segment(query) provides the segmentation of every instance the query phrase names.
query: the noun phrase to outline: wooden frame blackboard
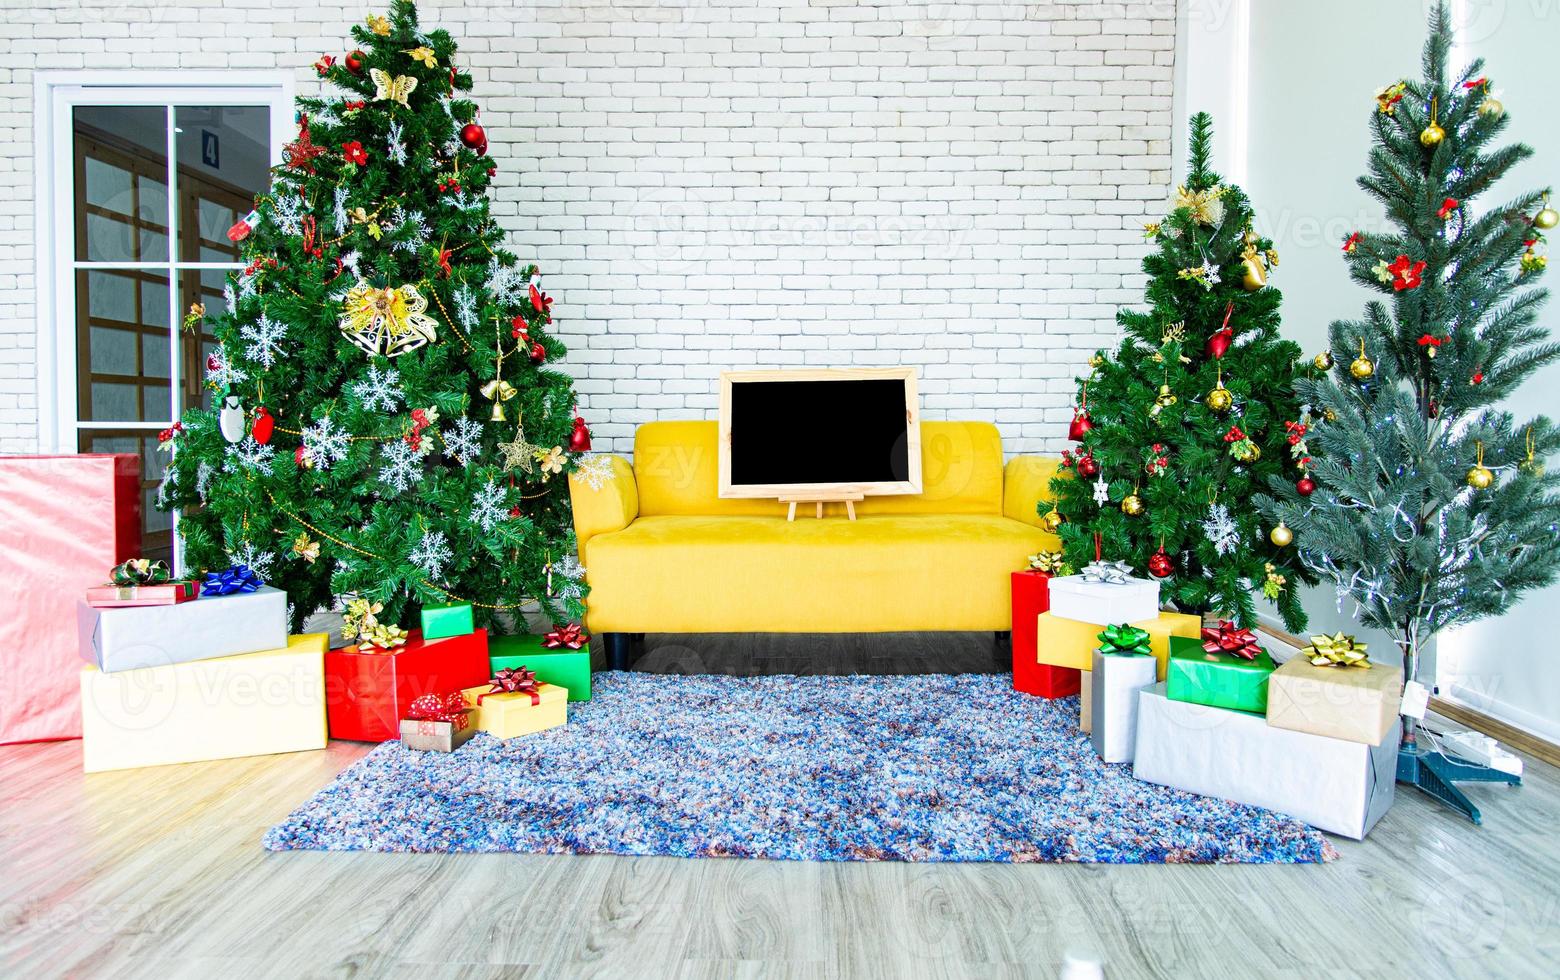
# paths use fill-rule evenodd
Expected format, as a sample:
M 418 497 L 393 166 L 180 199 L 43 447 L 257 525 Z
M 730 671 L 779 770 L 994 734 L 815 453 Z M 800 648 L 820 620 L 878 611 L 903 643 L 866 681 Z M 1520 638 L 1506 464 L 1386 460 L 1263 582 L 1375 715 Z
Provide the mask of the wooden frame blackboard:
M 721 374 L 718 454 L 719 496 L 734 498 L 773 497 L 784 500 L 858 499 L 867 495 L 920 494 L 922 486 L 917 380 L 914 368 L 726 372 Z

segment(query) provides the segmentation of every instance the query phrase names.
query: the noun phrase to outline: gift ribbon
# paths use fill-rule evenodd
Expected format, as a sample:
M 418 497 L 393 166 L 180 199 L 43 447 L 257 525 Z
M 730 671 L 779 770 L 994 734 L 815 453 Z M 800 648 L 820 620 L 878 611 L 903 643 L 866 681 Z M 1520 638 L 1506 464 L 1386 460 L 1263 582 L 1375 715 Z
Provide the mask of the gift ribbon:
M 1223 653 L 1250 661 L 1255 659 L 1262 652 L 1254 634 L 1250 629 L 1238 627 L 1231 621 L 1221 620 L 1217 628 L 1207 627 L 1202 628 L 1203 648 L 1207 653 Z
M 414 699 L 408 708 L 407 719 L 418 722 L 418 733 L 424 735 L 438 734 L 435 725 L 439 723 L 451 723 L 457 731 L 465 728 L 471 708 L 459 690 L 444 695 L 424 694 Z
M 1311 646 L 1300 650 L 1301 655 L 1306 656 L 1312 665 L 1323 667 L 1351 667 L 1370 668 L 1371 664 L 1366 653 L 1367 644 L 1357 642 L 1354 636 L 1344 634 L 1340 631 L 1331 636 L 1321 635 L 1311 636 Z
M 1122 656 L 1141 655 L 1151 655 L 1150 636 L 1146 630 L 1123 623 L 1124 624 L 1106 626 L 1096 637 L 1101 643 L 1100 650 L 1101 654 Z
M 580 625 L 571 623 L 561 628 L 556 628 L 544 635 L 542 646 L 548 649 L 562 649 L 579 650 L 584 648 L 589 642 L 589 635 L 584 633 Z
M 212 572 L 207 574 L 203 587 L 209 596 L 214 596 L 253 593 L 263 585 L 263 580 L 246 565 L 236 565 L 219 572 Z
M 530 695 L 532 707 L 540 704 L 539 685 L 536 679 L 534 672 L 523 666 L 516 669 L 506 668 L 499 669 L 490 680 L 491 689 L 478 697 L 479 706 L 486 696 L 494 694 L 522 693 Z
M 166 584 L 172 581 L 172 575 L 165 561 L 140 558 L 128 560 L 114 567 L 110 574 L 110 584 L 123 588 L 147 585 L 157 585 Z
M 1121 584 L 1129 584 L 1132 569 L 1131 565 L 1123 561 L 1106 561 L 1098 560 L 1085 566 L 1081 572 L 1082 577 L 1085 582 L 1114 585 Z
M 1028 557 L 1030 569 L 1053 575 L 1060 574 L 1064 563 L 1063 553 L 1059 551 L 1043 551 Z
M 361 629 L 359 633 L 359 647 L 366 646 L 375 647 L 386 650 L 405 645 L 408 639 L 408 632 L 403 628 L 392 625 L 380 623 L 376 622 Z

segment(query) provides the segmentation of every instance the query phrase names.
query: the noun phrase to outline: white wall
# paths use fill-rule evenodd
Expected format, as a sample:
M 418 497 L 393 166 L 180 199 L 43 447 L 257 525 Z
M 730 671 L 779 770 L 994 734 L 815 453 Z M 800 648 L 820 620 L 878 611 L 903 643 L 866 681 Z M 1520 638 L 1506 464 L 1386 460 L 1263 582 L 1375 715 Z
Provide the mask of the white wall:
M 717 372 L 729 368 L 911 364 L 920 368 L 926 417 L 988 418 L 1001 424 L 1009 451 L 1060 450 L 1077 368 L 1114 337 L 1117 306 L 1141 300 L 1141 223 L 1168 198 L 1175 9 L 1171 0 L 1032 2 L 1017 0 L 522 0 L 516 3 L 422 3 L 423 24 L 447 27 L 458 39 L 500 172 L 496 211 L 517 252 L 540 262 L 598 448 L 627 452 L 638 422 L 713 415 Z M 348 26 L 371 8 L 348 1 L 44 3 L 8 3 L 0 35 L 8 50 L 0 70 L 0 451 L 29 451 L 38 445 L 32 273 L 32 71 L 46 67 L 291 67 L 305 95 L 318 85 L 308 66 L 323 52 L 342 52 Z
M 1382 227 L 1383 213 L 1354 183 L 1365 168 L 1374 90 L 1399 77 L 1418 77 L 1426 4 L 1420 0 L 1311 0 L 1306 4 L 1252 3 L 1250 12 L 1246 180 L 1263 231 L 1274 237 L 1283 262 L 1271 281 L 1284 291 L 1284 330 L 1310 353 L 1320 350 L 1332 320 L 1358 317 L 1371 294 L 1347 280 L 1339 248 L 1350 229 Z M 1531 596 L 1506 616 L 1439 637 L 1429 665 L 1443 691 L 1521 726 L 1560 741 L 1560 664 L 1551 641 L 1522 641 L 1554 630 L 1540 614 L 1560 600 L 1560 587 Z M 1462 57 L 1483 56 L 1512 117 L 1511 135 L 1534 146 L 1538 156 L 1510 177 L 1495 197 L 1555 181 L 1560 169 L 1560 134 L 1554 131 L 1552 105 L 1555 88 L 1547 47 L 1560 29 L 1560 4 L 1465 2 L 1453 8 L 1462 23 Z M 1519 416 L 1560 412 L 1560 368 L 1553 368 L 1524 388 L 1510 406 Z M 1306 605 L 1316 629 L 1356 628 L 1350 601 L 1339 611 L 1330 588 L 1314 588 Z M 1230 38 L 1189 32 L 1186 61 L 1191 66 L 1233 57 Z M 1391 650 L 1387 636 L 1366 636 L 1378 656 Z M 1560 333 L 1555 307 L 1545 319 L 1551 330 Z

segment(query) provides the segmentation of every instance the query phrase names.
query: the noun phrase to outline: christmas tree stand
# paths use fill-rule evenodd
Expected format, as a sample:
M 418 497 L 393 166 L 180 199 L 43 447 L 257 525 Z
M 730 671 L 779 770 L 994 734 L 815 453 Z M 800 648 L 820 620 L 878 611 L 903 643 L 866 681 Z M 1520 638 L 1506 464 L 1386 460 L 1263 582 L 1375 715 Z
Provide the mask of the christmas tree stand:
M 1476 825 L 1481 823 L 1481 812 L 1464 793 L 1454 786 L 1453 782 L 1487 782 L 1521 785 L 1521 777 L 1489 767 L 1469 762 L 1436 750 L 1428 750 L 1411 741 L 1405 741 L 1399 748 L 1397 779 L 1399 783 L 1412 785 L 1446 805 L 1464 814 Z

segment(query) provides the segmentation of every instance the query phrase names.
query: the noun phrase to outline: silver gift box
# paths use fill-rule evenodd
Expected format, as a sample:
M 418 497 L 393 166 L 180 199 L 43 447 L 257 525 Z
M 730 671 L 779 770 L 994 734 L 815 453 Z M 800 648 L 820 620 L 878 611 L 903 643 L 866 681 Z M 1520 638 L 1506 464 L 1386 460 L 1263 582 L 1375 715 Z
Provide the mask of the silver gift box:
M 78 601 L 78 634 L 81 657 L 106 672 L 167 665 L 284 648 L 288 645 L 286 594 L 273 588 L 263 587 L 252 593 L 222 596 L 201 595 L 198 599 L 174 605 L 113 608 L 98 608 Z
M 1106 654 L 1097 649 L 1093 653 L 1092 667 L 1088 679 L 1091 689 L 1092 726 L 1090 733 L 1095 752 L 1107 763 L 1124 763 L 1133 761 L 1137 728 L 1138 694 L 1157 682 L 1157 659 L 1151 655 L 1126 655 Z

